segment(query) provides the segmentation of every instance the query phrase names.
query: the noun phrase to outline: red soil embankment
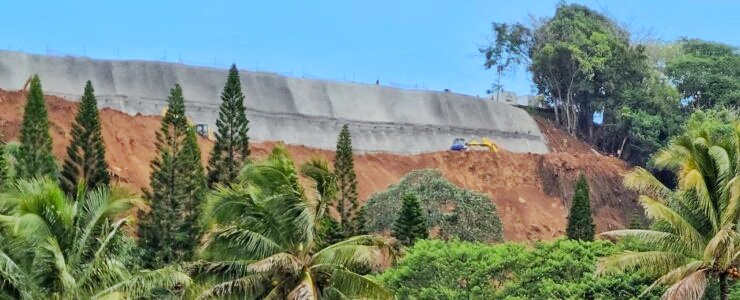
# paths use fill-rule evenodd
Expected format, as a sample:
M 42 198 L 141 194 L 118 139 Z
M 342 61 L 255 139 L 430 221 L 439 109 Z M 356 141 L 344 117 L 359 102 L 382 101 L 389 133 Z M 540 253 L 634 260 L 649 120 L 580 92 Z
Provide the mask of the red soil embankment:
M 622 175 L 629 167 L 618 159 L 594 153 L 589 146 L 561 132 L 546 121 L 538 120 L 543 132 L 556 152 L 544 155 L 519 153 L 478 151 L 458 152 L 445 151 L 415 155 L 404 155 L 388 153 L 355 154 L 356 171 L 358 178 L 360 200 L 364 201 L 372 193 L 381 191 L 398 181 L 405 173 L 422 168 L 439 168 L 451 182 L 462 187 L 482 192 L 490 196 L 496 204 L 504 227 L 504 235 L 507 240 L 522 241 L 548 239 L 564 234 L 567 212 L 579 172 L 585 172 L 590 185 L 592 206 L 598 231 L 625 227 L 628 213 L 632 211 L 635 195 L 622 186 Z M 155 133 L 160 127 L 160 116 L 133 116 L 111 109 L 101 109 L 103 135 L 106 143 L 106 158 L 121 185 L 137 191 L 148 186 L 150 163 L 155 155 Z M 55 156 L 63 160 L 77 104 L 51 95 L 46 97 Z M 4 133 L 7 140 L 14 140 L 18 137 L 26 96 L 24 92 L 0 91 L 0 131 Z M 334 152 L 297 145 L 288 145 L 288 149 L 298 164 L 316 156 L 331 160 Z M 261 157 L 267 154 L 276 142 L 252 143 L 253 156 Z M 205 162 L 213 142 L 206 139 L 199 139 Z

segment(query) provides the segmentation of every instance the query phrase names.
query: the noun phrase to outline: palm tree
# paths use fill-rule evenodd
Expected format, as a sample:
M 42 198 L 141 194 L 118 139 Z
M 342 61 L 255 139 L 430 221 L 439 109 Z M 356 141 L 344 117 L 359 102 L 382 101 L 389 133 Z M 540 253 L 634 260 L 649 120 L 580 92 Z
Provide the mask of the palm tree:
M 167 288 L 187 285 L 191 279 L 185 274 L 170 268 L 151 271 L 132 271 L 132 254 L 125 251 L 134 244 L 123 232 L 129 220 L 126 213 L 135 207 L 142 207 L 143 202 L 116 190 L 100 189 L 78 194 L 76 200 L 69 200 L 55 183 L 47 179 L 19 180 L 8 193 L 0 195 L 0 299 L 67 299 L 130 298 L 148 295 L 153 288 Z
M 719 279 L 721 299 L 727 299 L 729 286 L 740 263 L 740 240 L 738 236 L 738 219 L 740 211 L 740 123 L 735 113 L 722 110 L 696 113 L 689 122 L 687 133 L 673 140 L 669 146 L 659 151 L 654 159 L 657 166 L 677 171 L 678 187 L 674 190 L 670 190 L 643 168 L 637 168 L 625 177 L 625 185 L 640 194 L 639 200 L 647 216 L 655 223 L 650 230 L 619 230 L 602 233 L 604 237 L 615 238 L 632 237 L 643 241 L 656 249 L 645 252 L 627 252 L 602 259 L 596 273 L 607 275 L 636 269 L 640 269 L 659 277 L 648 290 L 659 284 L 671 285 L 663 296 L 667 299 L 699 299 L 703 297 L 706 286 L 711 279 Z
M 356 236 L 318 250 L 316 235 L 318 225 L 335 190 L 332 186 L 333 178 L 325 162 L 313 161 L 303 167 L 303 173 L 315 181 L 315 197 L 308 197 L 302 186 L 292 161 L 283 147 L 277 146 L 266 160 L 258 164 L 247 165 L 240 174 L 240 182 L 227 188 L 221 187 L 209 200 L 206 215 L 210 217 L 210 231 L 203 249 L 203 259 L 216 262 L 198 264 L 200 272 L 219 275 L 219 282 L 201 293 L 199 298 L 226 297 L 277 299 L 361 298 L 385 299 L 393 297 L 386 289 L 368 278 L 355 272 L 356 268 L 379 268 L 391 248 L 384 238 L 373 236 Z

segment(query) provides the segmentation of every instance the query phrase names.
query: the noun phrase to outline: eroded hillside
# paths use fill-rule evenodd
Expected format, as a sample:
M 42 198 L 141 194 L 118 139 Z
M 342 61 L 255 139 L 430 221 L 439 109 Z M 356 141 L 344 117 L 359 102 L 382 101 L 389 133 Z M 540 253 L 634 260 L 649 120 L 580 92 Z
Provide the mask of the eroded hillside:
M 496 153 L 480 151 L 458 152 L 445 151 L 415 155 L 401 155 L 389 153 L 372 153 L 355 155 L 360 197 L 363 202 L 370 194 L 384 189 L 412 170 L 423 168 L 438 168 L 450 180 L 457 185 L 489 194 L 497 206 L 504 226 L 505 239 L 519 241 L 549 239 L 564 233 L 566 216 L 575 181 L 579 172 L 585 172 L 590 185 L 592 204 L 598 231 L 623 227 L 629 214 L 634 208 L 634 195 L 621 185 L 622 177 L 629 167 L 620 160 L 593 152 L 588 146 L 563 134 L 544 121 L 539 121 L 542 131 L 549 140 L 554 152 L 546 155 L 514 153 L 503 151 Z M 107 148 L 106 158 L 121 185 L 137 192 L 148 185 L 149 163 L 155 154 L 155 133 L 159 128 L 159 116 L 128 115 L 111 109 L 102 109 L 101 114 L 103 133 Z M 50 117 L 50 128 L 54 142 L 54 151 L 59 159 L 63 158 L 77 104 L 52 96 L 46 96 Z M 0 91 L 0 129 L 10 141 L 17 139 L 26 97 L 23 92 Z M 334 152 L 290 144 L 288 149 L 298 163 L 315 156 L 331 159 Z M 252 154 L 257 157 L 264 156 L 276 142 L 252 143 Z M 207 155 L 213 142 L 200 138 L 203 155 Z

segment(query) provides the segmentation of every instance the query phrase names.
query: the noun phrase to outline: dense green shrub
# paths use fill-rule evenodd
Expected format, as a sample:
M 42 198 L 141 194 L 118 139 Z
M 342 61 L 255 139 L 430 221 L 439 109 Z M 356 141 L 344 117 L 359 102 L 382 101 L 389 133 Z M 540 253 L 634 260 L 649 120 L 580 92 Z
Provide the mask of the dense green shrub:
M 493 245 L 454 241 L 450 242 L 422 240 L 409 249 L 398 265 L 376 276 L 386 287 L 393 290 L 400 299 L 607 299 L 631 299 L 637 297 L 654 280 L 638 273 L 619 276 L 596 277 L 592 276 L 597 258 L 615 253 L 625 248 L 636 249 L 634 244 L 615 245 L 606 241 L 587 242 L 566 240 L 559 240 L 539 243 L 531 247 L 516 243 L 508 243 Z M 643 299 L 658 299 L 662 292 L 659 288 Z
M 441 239 L 457 239 L 469 241 L 484 241 L 489 242 L 502 240 L 502 224 L 498 216 L 495 204 L 486 195 L 458 187 L 446 180 L 438 170 L 426 169 L 414 171 L 404 176 L 398 184 L 390 186 L 388 190 L 373 195 L 369 198 L 364 207 L 367 220 L 366 226 L 369 231 L 378 232 L 390 230 L 401 209 L 403 193 L 410 192 L 418 196 L 430 230 L 437 233 Z

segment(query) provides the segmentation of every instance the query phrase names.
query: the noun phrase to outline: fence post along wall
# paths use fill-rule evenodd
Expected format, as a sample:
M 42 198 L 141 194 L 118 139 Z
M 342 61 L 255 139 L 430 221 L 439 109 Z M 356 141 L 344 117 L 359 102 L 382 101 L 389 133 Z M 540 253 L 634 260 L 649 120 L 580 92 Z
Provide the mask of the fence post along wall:
M 536 123 L 524 110 L 505 104 L 449 92 L 411 91 L 376 85 L 288 77 L 272 73 L 240 71 L 250 127 L 250 138 L 255 141 L 278 141 L 332 150 L 336 144 L 336 137 L 343 124 L 347 123 L 352 134 L 354 149 L 360 152 L 383 151 L 402 153 L 414 153 L 447 150 L 456 137 L 468 139 L 488 137 L 507 150 L 515 152 L 548 153 L 547 144 Z M 226 80 L 227 70 L 160 62 L 125 60 L 96 60 L 88 58 L 47 56 L 0 50 L 0 89 L 19 90 L 30 75 L 39 73 L 46 93 L 77 101 L 81 94 L 86 80 L 92 80 L 101 106 L 116 109 L 131 114 L 159 115 L 165 106 L 169 89 L 178 82 L 183 88 L 190 117 L 194 122 L 206 124 L 213 129 L 217 118 L 221 90 Z

